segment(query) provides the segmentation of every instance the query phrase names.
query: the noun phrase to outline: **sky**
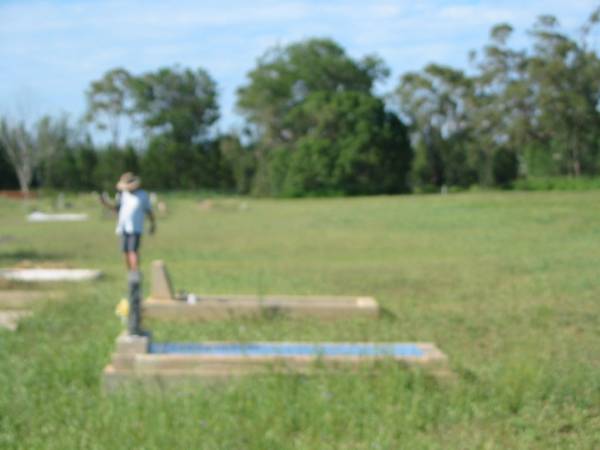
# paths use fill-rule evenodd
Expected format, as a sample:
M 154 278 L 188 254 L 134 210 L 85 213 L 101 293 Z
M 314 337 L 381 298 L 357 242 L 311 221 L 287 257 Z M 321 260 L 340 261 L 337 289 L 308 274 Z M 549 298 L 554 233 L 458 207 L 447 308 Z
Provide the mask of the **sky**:
M 219 1 L 199 0 L 0 0 L 0 113 L 30 120 L 43 114 L 67 113 L 75 121 L 85 112 L 85 90 L 111 68 L 123 67 L 135 75 L 173 65 L 206 69 L 218 85 L 221 116 L 218 126 L 222 131 L 241 126 L 242 119 L 235 109 L 236 88 L 246 83 L 246 74 L 255 67 L 257 58 L 273 45 L 284 45 L 311 37 L 327 37 L 337 41 L 353 59 L 374 53 L 383 58 L 391 70 L 391 77 L 376 89 L 382 94 L 392 91 L 403 73 L 420 69 L 432 61 L 468 70 L 468 51 L 484 47 L 493 24 L 508 22 L 516 29 L 513 44 L 519 48 L 527 45 L 526 31 L 540 14 L 552 14 L 558 17 L 563 31 L 575 38 L 581 25 L 600 2 L 589 0 L 325 0 L 223 0 Z

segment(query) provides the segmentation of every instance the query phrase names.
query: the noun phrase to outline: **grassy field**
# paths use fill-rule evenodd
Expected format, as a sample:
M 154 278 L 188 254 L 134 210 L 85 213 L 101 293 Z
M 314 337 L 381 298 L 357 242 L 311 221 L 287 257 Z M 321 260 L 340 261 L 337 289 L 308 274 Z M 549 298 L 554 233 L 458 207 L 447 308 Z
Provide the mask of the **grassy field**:
M 100 373 L 109 360 L 120 325 L 113 308 L 126 291 L 125 275 L 114 232 L 114 219 L 102 215 L 92 196 L 73 197 L 74 210 L 89 212 L 93 220 L 83 223 L 27 224 L 23 204 L 0 199 L 0 266 L 40 264 L 103 269 L 107 276 L 100 281 L 76 286 L 54 286 L 67 292 L 66 300 L 40 306 L 16 333 L 0 330 L 0 449 L 600 449 L 600 191 L 573 193 L 496 193 L 282 201 L 226 198 L 214 199 L 210 209 L 200 208 L 198 195 L 166 197 L 170 214 L 159 221 L 157 234 L 143 241 L 143 265 L 146 272 L 152 259 L 166 260 L 177 288 L 199 293 L 365 294 L 375 296 L 386 311 L 381 319 L 321 323 L 311 320 L 252 320 L 197 324 L 148 323 L 158 341 L 240 340 L 433 341 L 448 355 L 456 379 L 451 383 L 386 363 L 351 374 L 319 374 L 313 377 L 272 375 L 198 388 L 194 392 L 130 389 L 111 395 L 102 392 Z M 49 209 L 50 200 L 40 200 L 38 206 Z

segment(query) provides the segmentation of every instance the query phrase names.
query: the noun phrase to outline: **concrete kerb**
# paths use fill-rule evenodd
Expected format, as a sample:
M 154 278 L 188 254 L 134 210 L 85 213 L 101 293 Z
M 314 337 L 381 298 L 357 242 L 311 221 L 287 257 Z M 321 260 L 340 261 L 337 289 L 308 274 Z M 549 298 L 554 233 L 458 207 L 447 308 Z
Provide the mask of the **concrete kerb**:
M 433 374 L 447 372 L 447 357 L 432 343 L 325 343 L 261 342 L 247 343 L 225 342 L 210 342 L 185 344 L 153 343 L 150 336 L 136 336 L 123 333 L 117 338 L 116 347 L 111 363 L 106 366 L 103 373 L 103 384 L 106 389 L 111 390 L 128 383 L 163 386 L 185 383 L 211 382 L 243 376 L 277 373 L 291 374 L 296 373 L 311 374 L 321 370 L 340 370 L 344 372 L 383 360 L 391 360 L 404 366 L 415 367 L 431 370 Z M 161 261 L 153 263 L 153 270 L 157 270 L 159 279 L 151 282 L 154 292 L 160 298 L 148 301 L 144 313 L 148 315 L 148 302 L 182 308 L 182 313 L 189 315 L 190 311 L 207 302 L 203 300 L 195 304 L 187 304 L 174 299 L 172 286 L 164 265 Z M 212 299 L 220 310 L 238 318 L 240 309 L 246 315 L 246 310 L 240 308 L 240 303 L 248 302 L 248 297 L 242 299 Z M 369 298 L 359 298 L 356 302 L 365 307 L 377 306 L 376 302 Z M 306 304 L 306 298 L 300 297 L 291 300 L 288 296 L 286 305 Z M 265 310 L 256 306 L 255 297 L 250 297 L 254 304 L 252 313 Z M 317 301 L 332 301 L 329 297 L 320 297 Z M 225 309 L 222 304 L 224 300 L 231 302 Z M 130 292 L 130 297 L 140 296 L 139 291 L 135 295 Z M 281 298 L 272 300 L 281 303 Z
M 37 211 L 29 214 L 26 218 L 28 222 L 38 223 L 45 222 L 77 222 L 84 221 L 88 220 L 88 215 L 84 213 L 45 213 Z
M 296 318 L 305 317 L 328 319 L 353 318 L 358 317 L 375 318 L 379 316 L 379 305 L 374 298 L 366 296 L 301 296 L 279 295 L 258 296 L 254 295 L 205 295 L 193 296 L 193 302 L 188 302 L 176 299 L 170 276 L 163 261 L 153 261 L 151 275 L 151 293 L 149 297 L 144 303 L 144 315 L 151 318 L 188 321 L 217 320 L 244 317 L 257 317 L 287 316 Z
M 0 311 L 0 327 L 7 329 L 11 331 L 16 331 L 18 327 L 20 320 L 33 314 L 28 310 L 13 310 L 11 311 Z
M 18 309 L 29 308 L 35 305 L 49 301 L 56 300 L 63 298 L 63 293 L 55 291 L 43 291 L 21 290 L 0 290 L 0 309 Z
M 66 269 L 34 268 L 21 269 L 11 268 L 0 269 L 0 278 L 16 281 L 31 282 L 73 282 L 94 280 L 101 277 L 102 272 L 98 270 L 84 269 Z
M 205 342 L 201 344 L 158 344 L 154 349 L 149 337 L 143 337 L 121 335 L 117 340 L 116 350 L 110 364 L 105 367 L 103 375 L 103 385 L 108 390 L 113 390 L 121 385 L 133 382 L 148 385 L 166 386 L 183 382 L 201 383 L 208 382 L 225 381 L 242 376 L 255 376 L 274 373 L 285 374 L 313 374 L 323 370 L 350 371 L 383 360 L 391 360 L 403 366 L 421 368 L 435 375 L 447 372 L 447 358 L 433 343 L 308 343 L 280 342 L 276 343 L 260 342 L 242 344 L 231 342 Z M 358 353 L 350 354 L 336 353 L 335 348 L 343 348 L 346 353 L 352 346 L 361 346 L 371 348 L 382 348 L 381 353 L 362 354 Z M 200 352 L 168 351 L 160 348 L 179 345 L 200 347 Z M 386 354 L 385 348 L 394 346 L 406 349 L 396 354 Z M 315 351 L 307 353 L 297 352 L 298 348 L 306 350 L 306 347 L 314 347 Z M 281 353 L 273 352 L 272 347 L 281 348 Z M 263 347 L 267 348 L 266 352 L 259 351 Z M 328 347 L 335 349 L 332 354 Z M 323 353 L 317 349 L 324 349 Z

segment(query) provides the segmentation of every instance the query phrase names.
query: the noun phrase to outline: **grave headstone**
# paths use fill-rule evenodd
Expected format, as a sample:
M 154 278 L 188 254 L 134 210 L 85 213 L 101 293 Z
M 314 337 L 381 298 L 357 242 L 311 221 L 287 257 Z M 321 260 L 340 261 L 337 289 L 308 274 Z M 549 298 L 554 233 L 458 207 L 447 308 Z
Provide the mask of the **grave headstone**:
M 161 260 L 156 260 L 152 262 L 151 273 L 151 298 L 159 300 L 174 300 L 175 298 L 171 281 L 165 263 Z
M 62 192 L 58 194 L 56 201 L 56 208 L 57 210 L 61 210 L 65 209 L 65 199 L 64 192 L 63 194 Z
M 162 216 L 166 216 L 168 211 L 167 206 L 167 204 L 163 201 L 158 201 L 157 205 L 157 209 L 158 213 Z

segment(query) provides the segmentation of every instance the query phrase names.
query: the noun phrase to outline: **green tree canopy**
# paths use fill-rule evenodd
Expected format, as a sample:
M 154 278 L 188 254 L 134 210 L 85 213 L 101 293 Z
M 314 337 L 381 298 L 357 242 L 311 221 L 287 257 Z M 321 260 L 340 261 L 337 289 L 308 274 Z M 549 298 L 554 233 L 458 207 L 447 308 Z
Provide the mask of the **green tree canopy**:
M 408 190 L 407 175 L 412 157 L 405 127 L 395 115 L 386 111 L 382 100 L 362 92 L 341 91 L 332 93 L 324 92 L 313 93 L 286 116 L 286 123 L 299 137 L 291 146 L 278 149 L 273 156 L 274 162 L 272 175 L 276 192 L 294 196 L 310 194 L 341 193 L 349 195 L 404 192 Z
M 87 105 L 86 120 L 101 130 L 110 130 L 113 147 L 119 145 L 120 132 L 124 119 L 129 120 L 130 126 L 141 126 L 149 136 L 167 134 L 174 140 L 180 143 L 191 143 L 205 138 L 211 126 L 215 123 L 219 116 L 216 83 L 202 67 L 195 70 L 176 66 L 170 68 L 166 67 L 139 75 L 134 75 L 121 68 L 116 68 L 109 71 L 100 79 L 93 82 L 86 93 Z
M 296 138 L 284 124 L 286 114 L 292 109 L 303 102 L 311 93 L 323 91 L 328 92 L 351 91 L 369 93 L 375 81 L 385 78 L 390 73 L 382 60 L 375 56 L 367 56 L 360 60 L 354 60 L 346 54 L 343 48 L 330 39 L 310 39 L 283 47 L 274 47 L 258 59 L 257 65 L 248 75 L 249 83 L 239 88 L 237 106 L 251 124 L 256 126 L 264 144 L 273 147 Z
M 144 127 L 153 134 L 167 134 L 175 141 L 179 143 L 190 143 L 206 138 L 210 127 L 215 123 L 219 116 L 216 84 L 206 71 L 201 68 L 194 70 L 177 67 L 163 68 L 134 78 L 131 82 L 132 89 L 135 100 L 135 112 L 140 115 Z

